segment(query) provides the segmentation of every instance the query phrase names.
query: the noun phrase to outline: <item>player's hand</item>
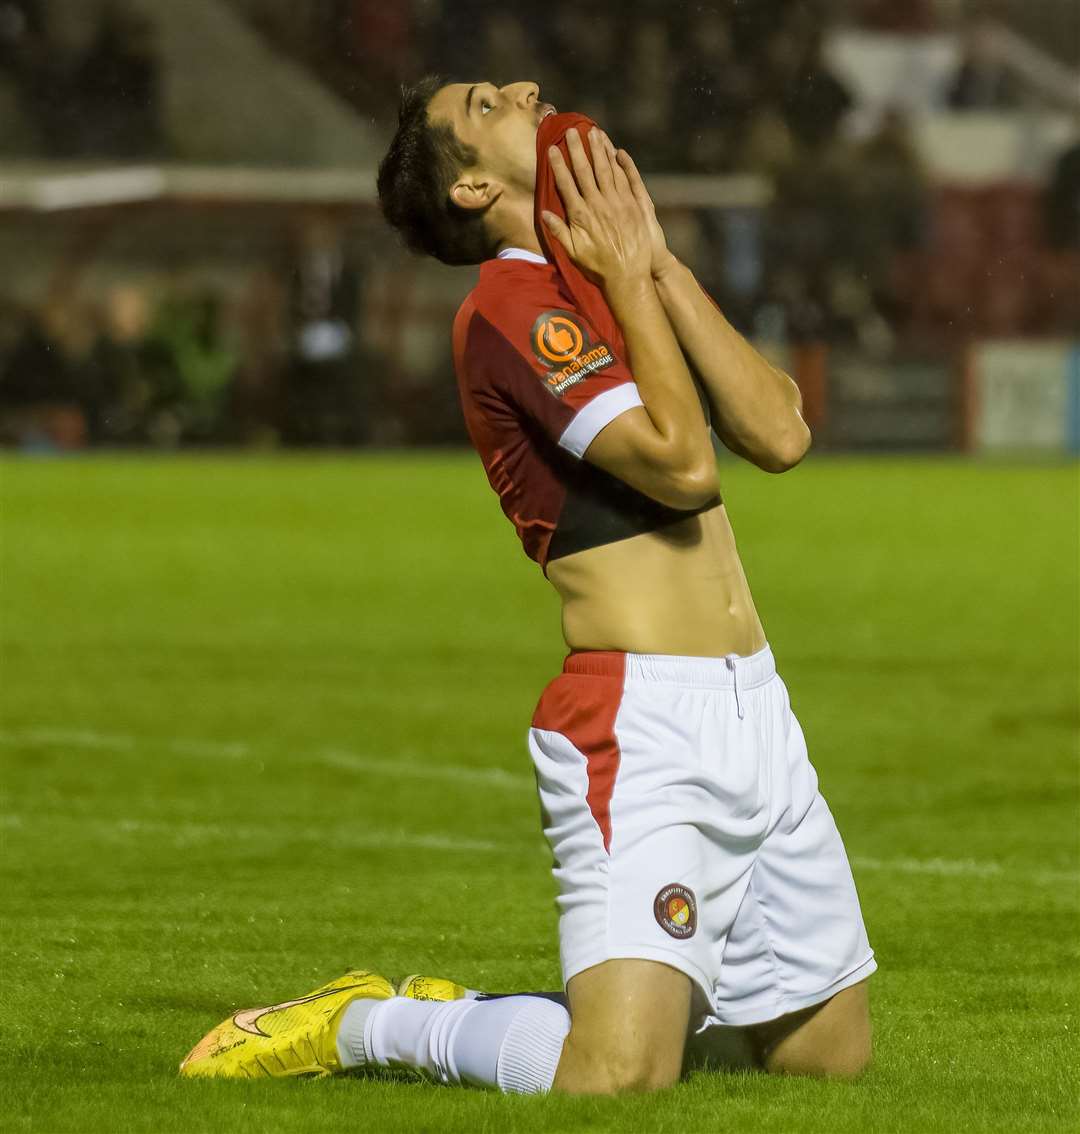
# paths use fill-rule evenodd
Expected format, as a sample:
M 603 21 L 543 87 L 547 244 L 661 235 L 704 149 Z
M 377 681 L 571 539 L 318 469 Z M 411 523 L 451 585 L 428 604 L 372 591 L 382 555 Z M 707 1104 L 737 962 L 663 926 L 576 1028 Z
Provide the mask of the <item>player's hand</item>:
M 658 280 L 665 272 L 678 265 L 678 260 L 668 249 L 665 235 L 657 217 L 655 206 L 642 177 L 629 153 L 624 149 L 617 149 L 605 132 L 600 130 L 601 140 L 617 173 L 625 178 L 643 214 L 650 239 L 651 259 L 650 269 L 654 280 Z
M 578 129 L 568 131 L 567 144 L 573 172 L 555 146 L 550 148 L 549 157 L 566 214 L 566 222 L 545 210 L 541 215 L 551 234 L 563 245 L 571 259 L 592 282 L 606 288 L 651 277 L 652 249 L 646 219 L 625 173 L 611 158 L 596 127 L 588 135 L 594 164 L 588 160 Z
M 654 280 L 658 279 L 666 272 L 678 265 L 678 261 L 668 248 L 665 235 L 657 217 L 654 203 L 632 158 L 625 149 L 616 149 L 606 134 L 600 132 L 612 161 L 625 177 L 643 215 L 650 240 L 651 258 L 650 270 Z

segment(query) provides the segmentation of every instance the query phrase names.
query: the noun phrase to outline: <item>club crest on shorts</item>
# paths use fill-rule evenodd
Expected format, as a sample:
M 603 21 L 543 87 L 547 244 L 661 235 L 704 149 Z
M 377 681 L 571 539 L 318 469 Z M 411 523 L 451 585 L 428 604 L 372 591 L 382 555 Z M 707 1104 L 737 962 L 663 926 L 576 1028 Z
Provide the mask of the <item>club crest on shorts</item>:
M 695 933 L 697 926 L 697 909 L 695 896 L 689 888 L 675 883 L 664 886 L 658 893 L 654 901 L 654 915 L 658 924 L 671 936 L 677 939 L 687 939 Z

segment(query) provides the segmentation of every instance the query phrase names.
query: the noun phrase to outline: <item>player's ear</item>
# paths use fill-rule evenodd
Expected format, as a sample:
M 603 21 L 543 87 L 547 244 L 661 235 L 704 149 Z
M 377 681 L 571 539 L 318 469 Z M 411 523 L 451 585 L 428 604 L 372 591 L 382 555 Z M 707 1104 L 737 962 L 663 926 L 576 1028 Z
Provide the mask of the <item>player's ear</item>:
M 501 194 L 503 188 L 501 184 L 482 174 L 464 174 L 450 189 L 451 200 L 460 208 L 472 210 L 482 210 L 488 208 Z

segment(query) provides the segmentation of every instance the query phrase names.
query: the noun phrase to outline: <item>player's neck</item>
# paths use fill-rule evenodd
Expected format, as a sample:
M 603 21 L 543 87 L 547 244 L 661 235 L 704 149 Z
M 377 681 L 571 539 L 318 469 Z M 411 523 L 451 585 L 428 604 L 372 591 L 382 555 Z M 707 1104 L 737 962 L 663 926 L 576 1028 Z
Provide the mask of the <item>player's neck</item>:
M 544 252 L 540 245 L 534 225 L 533 208 L 533 201 L 531 196 L 527 199 L 515 199 L 498 226 L 502 231 L 495 253 L 501 252 L 507 248 L 524 249 L 543 256 Z
M 524 249 L 544 258 L 545 254 L 534 233 L 527 236 L 523 233 L 513 237 L 507 237 L 499 242 L 496 251 L 497 255 L 507 249 Z

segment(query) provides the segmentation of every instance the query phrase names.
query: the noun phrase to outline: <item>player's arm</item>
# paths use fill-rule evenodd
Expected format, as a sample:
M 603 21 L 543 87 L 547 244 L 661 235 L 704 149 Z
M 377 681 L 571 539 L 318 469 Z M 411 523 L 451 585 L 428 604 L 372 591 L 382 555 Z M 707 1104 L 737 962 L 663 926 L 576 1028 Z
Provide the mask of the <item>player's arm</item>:
M 716 496 L 716 467 L 708 428 L 694 382 L 651 278 L 649 236 L 626 177 L 612 165 L 606 151 L 598 144 L 591 146 L 596 168 L 589 163 L 577 130 L 570 130 L 567 143 L 574 174 L 553 146 L 550 160 L 567 214 L 567 224 L 547 212 L 544 221 L 582 271 L 600 286 L 622 332 L 642 404 L 619 415 L 598 433 L 585 451 L 584 458 L 660 502 L 676 508 L 694 509 Z
M 585 451 L 585 459 L 670 507 L 690 509 L 702 506 L 717 493 L 716 465 L 707 423 L 689 371 L 650 279 L 605 288 L 605 297 L 622 330 L 630 365 L 644 405 L 624 412 L 600 432 Z
M 801 460 L 810 446 L 811 434 L 801 415 L 802 401 L 798 387 L 789 376 L 766 360 L 726 319 L 700 286 L 690 269 L 677 260 L 654 281 L 657 294 L 674 332 L 709 403 L 714 431 L 729 449 L 767 471 L 776 473 L 788 470 Z
M 604 150 L 626 176 L 647 224 L 652 245 L 652 273 L 657 293 L 678 342 L 708 400 L 713 429 L 728 448 L 769 472 L 783 472 L 798 463 L 810 446 L 810 433 L 801 415 L 802 401 L 797 385 L 783 371 L 771 364 L 729 324 L 689 269 L 668 252 L 651 197 L 630 155 L 624 150 L 617 151 L 604 134 Z

